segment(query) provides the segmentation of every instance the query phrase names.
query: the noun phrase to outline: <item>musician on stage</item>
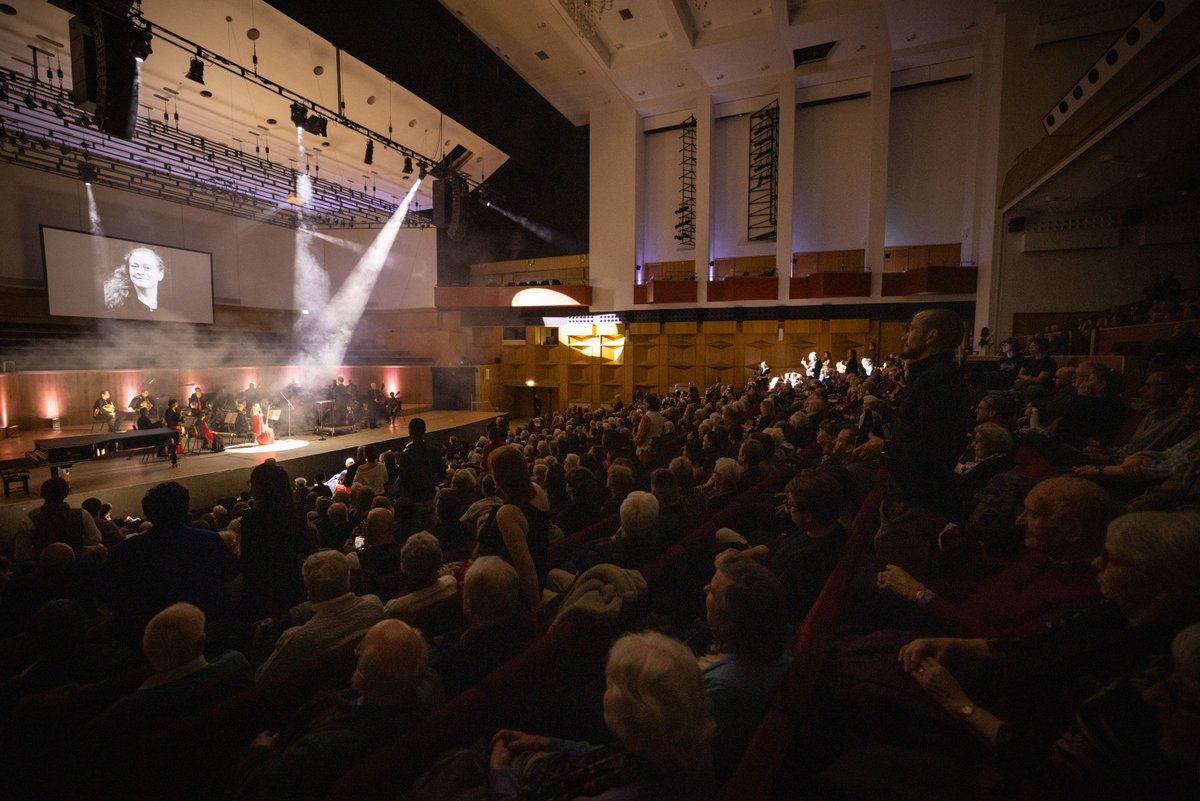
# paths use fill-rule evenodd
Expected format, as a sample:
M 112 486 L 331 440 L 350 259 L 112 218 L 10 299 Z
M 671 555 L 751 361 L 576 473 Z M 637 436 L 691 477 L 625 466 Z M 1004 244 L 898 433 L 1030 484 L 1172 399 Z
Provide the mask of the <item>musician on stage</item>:
M 145 430 L 158 427 L 156 423 L 150 418 L 150 412 L 148 407 L 138 408 L 138 417 L 135 424 L 137 430 Z
M 273 444 L 275 440 L 274 430 L 265 422 L 260 405 L 256 402 L 252 407 L 251 413 L 253 424 L 253 431 L 258 445 L 266 445 Z
M 199 412 L 204 410 L 204 402 L 203 393 L 201 387 L 196 385 L 193 393 L 188 400 L 188 406 L 195 411 Z
M 179 408 L 179 401 L 175 398 L 170 398 L 165 412 L 163 417 L 163 421 L 166 426 L 180 432 L 175 451 L 177 455 L 183 455 L 184 451 L 183 446 L 182 415 Z
M 250 431 L 250 426 L 246 412 L 246 404 L 245 400 L 237 400 L 235 404 L 236 412 L 236 416 L 234 425 L 235 435 L 240 438 L 248 435 Z
M 104 418 L 106 420 L 108 431 L 113 432 L 119 430 L 115 405 L 112 401 L 108 390 L 103 390 L 95 401 L 93 405 L 92 415 L 94 419 Z
M 143 388 L 139 395 L 134 396 L 129 402 L 128 407 L 132 411 L 137 412 L 142 409 L 149 411 L 152 417 L 156 411 L 154 399 L 150 397 L 150 392 L 148 388 Z
M 377 428 L 385 400 L 384 394 L 375 382 L 371 382 L 370 384 L 365 403 L 369 428 Z

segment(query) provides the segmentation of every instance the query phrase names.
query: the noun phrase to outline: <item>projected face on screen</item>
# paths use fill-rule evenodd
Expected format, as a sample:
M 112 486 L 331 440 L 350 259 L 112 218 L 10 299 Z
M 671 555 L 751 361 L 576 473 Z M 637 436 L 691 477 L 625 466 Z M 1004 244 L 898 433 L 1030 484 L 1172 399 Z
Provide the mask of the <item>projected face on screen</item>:
M 156 299 L 158 285 L 164 278 L 164 265 L 162 260 L 156 252 L 148 248 L 140 247 L 134 249 L 127 255 L 126 264 L 130 281 L 136 289 L 140 300 L 144 301 Z
M 200 323 L 213 323 L 211 254 L 142 241 L 95 235 L 42 226 L 49 306 L 51 315 Z
M 148 246 L 136 246 L 125 253 L 120 264 L 105 282 L 103 288 L 106 311 L 121 317 L 153 315 L 162 307 L 164 298 L 160 296 L 160 287 L 166 274 L 165 262 L 156 250 Z

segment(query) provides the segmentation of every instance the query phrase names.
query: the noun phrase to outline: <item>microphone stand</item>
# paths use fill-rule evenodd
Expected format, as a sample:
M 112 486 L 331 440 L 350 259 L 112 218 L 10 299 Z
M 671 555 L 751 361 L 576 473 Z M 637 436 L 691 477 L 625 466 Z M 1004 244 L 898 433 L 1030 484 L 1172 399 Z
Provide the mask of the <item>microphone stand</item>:
M 294 408 L 294 405 L 283 391 L 280 391 L 280 395 L 288 405 L 288 438 L 290 439 L 292 435 L 292 412 Z

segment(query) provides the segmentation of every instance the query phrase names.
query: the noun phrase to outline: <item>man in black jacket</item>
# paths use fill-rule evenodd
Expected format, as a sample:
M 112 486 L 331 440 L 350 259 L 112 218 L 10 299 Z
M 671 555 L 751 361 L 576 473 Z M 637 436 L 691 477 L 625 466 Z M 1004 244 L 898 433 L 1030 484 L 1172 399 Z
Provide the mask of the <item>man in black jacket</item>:
M 414 417 L 409 422 L 410 441 L 398 458 L 398 495 L 410 499 L 415 505 L 415 523 L 423 529 L 432 529 L 435 523 L 434 513 L 436 490 L 445 477 L 445 465 L 439 449 L 425 442 L 426 423 L 422 418 Z

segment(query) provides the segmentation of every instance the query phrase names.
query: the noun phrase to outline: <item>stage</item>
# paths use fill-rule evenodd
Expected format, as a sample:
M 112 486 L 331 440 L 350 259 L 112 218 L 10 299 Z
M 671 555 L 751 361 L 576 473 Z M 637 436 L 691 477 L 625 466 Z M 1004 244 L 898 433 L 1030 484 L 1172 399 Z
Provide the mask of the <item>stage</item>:
M 391 427 L 365 428 L 349 434 L 321 438 L 309 429 L 288 436 L 286 429 L 276 428 L 277 441 L 265 447 L 252 443 L 234 443 L 226 436 L 227 449 L 220 454 L 205 450 L 183 456 L 174 469 L 169 459 L 118 455 L 96 460 L 76 462 L 70 469 L 71 494 L 67 501 L 73 508 L 92 495 L 112 504 L 114 517 L 141 516 L 140 500 L 149 488 L 164 481 L 178 481 L 190 490 L 192 508 L 212 506 L 219 498 L 231 496 L 248 487 L 250 471 L 268 457 L 273 457 L 294 477 L 303 475 L 310 479 L 317 471 L 330 475 L 340 471 L 346 458 L 354 455 L 358 446 L 374 443 L 385 449 L 401 449 L 408 438 L 408 422 L 414 414 L 407 413 Z M 439 446 L 452 434 L 467 442 L 476 440 L 496 417 L 497 412 L 414 410 L 427 424 L 426 441 Z M 42 503 L 39 496 L 40 484 L 51 475 L 49 466 L 30 467 L 30 492 L 27 497 L 16 485 L 10 498 L 0 497 L 0 526 L 9 528 Z M 64 426 L 61 432 L 44 429 L 23 432 L 17 437 L 0 441 L 0 460 L 18 459 L 34 447 L 34 442 L 89 433 L 89 426 Z

